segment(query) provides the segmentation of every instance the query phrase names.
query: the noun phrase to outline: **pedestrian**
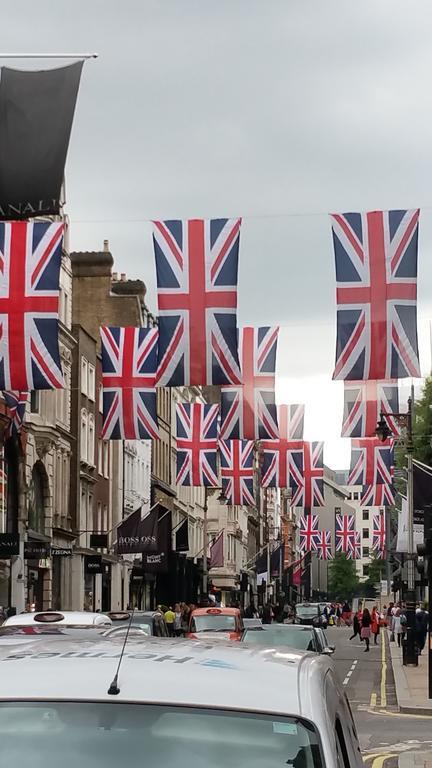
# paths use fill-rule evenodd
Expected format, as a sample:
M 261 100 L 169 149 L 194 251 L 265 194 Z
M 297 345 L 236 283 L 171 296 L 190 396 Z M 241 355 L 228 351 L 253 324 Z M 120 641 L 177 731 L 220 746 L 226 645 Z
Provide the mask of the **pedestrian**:
M 354 613 L 353 624 L 353 633 L 349 639 L 351 640 L 355 638 L 358 635 L 361 640 L 361 626 L 359 617 L 358 613 Z
M 416 640 L 418 651 L 418 655 L 422 655 L 421 654 L 425 646 L 428 629 L 429 617 L 427 612 L 419 605 L 416 610 L 415 623 L 415 630 Z
M 361 625 L 361 639 L 365 641 L 366 645 L 365 652 L 369 652 L 370 648 L 369 648 L 371 632 L 371 616 L 369 610 L 365 607 L 362 614 Z
M 378 636 L 380 629 L 380 620 L 377 606 L 374 606 L 372 610 L 371 621 L 371 631 L 374 637 L 374 645 L 376 645 Z
M 244 617 L 252 619 L 253 618 L 259 618 L 259 613 L 257 609 L 253 600 L 251 600 L 250 604 L 247 606 L 244 612 Z
M 339 627 L 341 626 L 342 609 L 340 603 L 337 603 L 335 611 L 336 621 L 336 626 Z
M 345 601 L 342 608 L 342 619 L 343 623 L 347 626 L 349 626 L 351 622 L 351 609 L 349 603 Z
M 262 617 L 262 623 L 265 624 L 271 624 L 274 618 L 272 606 L 270 601 L 268 601 L 263 608 Z
M 402 613 L 401 609 L 398 605 L 393 616 L 393 634 L 396 638 L 399 647 L 401 647 L 402 641 L 404 634 L 404 630 L 402 622 Z
M 182 634 L 182 613 L 181 608 L 179 603 L 176 603 L 174 607 L 174 612 L 175 616 L 174 621 L 174 633 L 176 637 L 180 637 Z
M 172 606 L 169 606 L 169 607 L 164 614 L 165 621 L 166 623 L 169 636 L 174 636 L 174 630 L 175 614 L 173 610 L 172 611 Z

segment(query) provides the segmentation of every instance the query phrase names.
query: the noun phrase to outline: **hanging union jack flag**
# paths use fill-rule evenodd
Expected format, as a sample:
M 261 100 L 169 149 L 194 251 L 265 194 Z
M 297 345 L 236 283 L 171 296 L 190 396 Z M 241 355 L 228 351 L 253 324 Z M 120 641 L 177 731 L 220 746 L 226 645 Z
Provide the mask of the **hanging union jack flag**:
M 420 376 L 417 335 L 417 258 L 419 210 L 394 210 L 363 213 L 335 214 L 331 216 L 336 267 L 337 293 L 337 333 L 336 362 L 333 379 L 376 380 Z
M 355 525 L 355 515 L 348 515 L 336 514 L 336 526 L 335 530 L 336 552 L 343 552 L 349 554 L 355 547 L 355 540 L 356 536 Z
M 176 408 L 177 438 L 177 484 L 188 486 L 218 486 L 217 459 L 219 406 L 199 403 L 177 403 Z
M 318 515 L 310 515 L 300 517 L 299 526 L 299 546 L 300 552 L 312 551 L 316 551 L 318 543 L 320 539 L 320 532 L 318 529 Z
M 156 265 L 159 315 L 159 345 L 157 381 L 158 385 L 218 385 L 230 383 L 239 383 L 239 364 L 237 348 L 237 323 L 236 319 L 238 262 L 241 219 L 214 219 L 210 220 L 188 220 L 156 221 L 153 225 L 153 237 Z
M 361 493 L 361 504 L 365 506 L 390 506 L 395 504 L 395 493 L 393 485 L 380 484 L 378 485 L 363 486 Z M 392 472 L 392 478 L 393 476 L 393 470 Z
M 348 481 L 349 485 L 358 485 L 367 486 L 385 484 L 392 485 L 392 468 L 394 464 L 393 453 L 393 448 L 394 442 L 392 439 L 382 442 L 377 438 L 365 438 L 363 439 L 352 439 L 351 444 L 351 461 L 349 477 Z
M 291 486 L 290 479 L 290 462 L 293 458 L 290 448 L 303 439 L 304 405 L 281 405 L 277 407 L 279 431 L 279 440 L 265 440 L 261 442 L 263 457 L 262 477 L 261 481 L 262 487 L 270 487 L 287 488 Z
M 158 332 L 157 328 L 121 327 L 112 327 L 102 326 L 100 330 L 102 351 L 103 426 L 101 435 L 105 439 L 144 439 L 159 438 L 157 418 L 155 379 L 156 372 Z
M 373 514 L 373 525 L 372 546 L 372 550 L 383 558 L 386 546 L 386 524 L 385 515 L 381 513 Z
M 375 437 L 375 430 L 383 412 L 386 416 L 386 422 L 393 435 L 400 435 L 400 428 L 396 420 L 392 415 L 399 412 L 399 401 L 397 380 L 390 380 L 370 381 L 344 381 L 344 408 L 342 432 L 342 437 Z
M 240 330 L 239 343 L 239 350 L 241 365 L 241 384 L 234 386 L 222 386 L 221 403 L 221 438 L 226 439 L 276 439 L 279 435 L 275 397 L 275 376 L 278 328 L 265 327 L 257 328 L 247 327 Z
M 255 505 L 254 490 L 254 441 L 234 440 L 227 441 L 221 440 L 219 444 L 221 461 L 222 492 L 230 505 Z
M 292 490 L 291 505 L 305 508 L 325 506 L 324 489 L 323 442 L 291 442 L 289 449 L 289 455 L 290 486 Z
M 4 391 L 3 396 L 8 410 L 8 414 L 10 421 L 5 431 L 5 437 L 18 436 L 21 430 L 24 420 L 26 407 L 29 397 L 29 392 L 24 392 Z
M 346 553 L 347 559 L 361 559 L 361 541 L 360 532 L 356 531 L 355 532 L 352 542 L 350 542 L 349 547 Z
M 331 531 L 327 530 L 319 531 L 319 537 L 317 543 L 317 555 L 319 559 L 325 560 L 329 560 L 333 559 L 331 544 Z
M 0 222 L 0 390 L 27 391 L 34 389 L 64 388 L 58 341 L 59 282 L 62 248 L 63 224 L 57 223 L 20 221 L 16 222 Z

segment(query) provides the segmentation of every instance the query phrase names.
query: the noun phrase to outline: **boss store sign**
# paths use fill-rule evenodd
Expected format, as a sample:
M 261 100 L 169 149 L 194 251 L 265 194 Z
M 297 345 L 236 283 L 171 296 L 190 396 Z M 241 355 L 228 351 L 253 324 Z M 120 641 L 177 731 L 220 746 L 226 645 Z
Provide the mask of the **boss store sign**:
M 19 554 L 19 548 L 20 540 L 18 534 L 8 533 L 0 533 L 0 559 L 8 559 L 11 557 Z

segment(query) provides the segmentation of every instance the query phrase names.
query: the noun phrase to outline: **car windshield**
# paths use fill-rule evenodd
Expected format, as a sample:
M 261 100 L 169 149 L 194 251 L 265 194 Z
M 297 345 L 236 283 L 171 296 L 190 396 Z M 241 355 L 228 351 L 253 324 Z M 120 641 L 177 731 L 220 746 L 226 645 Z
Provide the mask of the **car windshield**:
M 3 765 L 30 765 L 34 768 L 75 768 L 78 764 L 90 768 L 117 768 L 126 761 L 133 766 L 171 768 L 186 765 L 190 768 L 219 768 L 223 766 L 241 768 L 278 768 L 285 765 L 300 765 L 306 768 L 321 768 L 323 764 L 317 734 L 312 724 L 296 718 L 237 713 L 215 710 L 116 703 L 88 702 L 0 702 L 0 736 L 2 760 Z
M 315 603 L 310 605 L 296 605 L 296 612 L 297 616 L 301 617 L 312 616 L 316 616 L 318 613 L 318 607 Z
M 198 615 L 193 618 L 191 624 L 191 631 L 194 632 L 217 631 L 235 631 L 236 629 L 235 617 L 231 615 L 219 614 L 207 614 L 203 615 Z
M 243 636 L 244 641 L 251 644 L 266 646 L 288 646 L 300 650 L 307 650 L 311 651 L 315 650 L 314 646 L 312 633 L 308 631 L 300 631 L 288 626 L 282 628 L 272 627 L 269 629 L 256 629 L 246 630 Z

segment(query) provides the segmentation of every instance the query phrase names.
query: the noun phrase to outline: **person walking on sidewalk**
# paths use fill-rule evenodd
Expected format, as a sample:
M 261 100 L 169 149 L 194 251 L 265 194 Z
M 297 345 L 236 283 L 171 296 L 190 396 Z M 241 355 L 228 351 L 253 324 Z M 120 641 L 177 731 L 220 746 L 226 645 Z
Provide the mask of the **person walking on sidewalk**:
M 374 637 L 374 645 L 376 645 L 378 636 L 380 629 L 380 619 L 378 610 L 377 606 L 374 606 L 372 611 L 371 620 L 371 631 Z
M 421 654 L 425 646 L 428 629 L 428 613 L 419 605 L 416 610 L 415 622 L 416 630 L 416 640 L 418 651 L 418 655 L 422 655 Z
M 398 606 L 393 617 L 393 633 L 397 639 L 398 646 L 401 647 L 403 637 L 404 633 L 404 629 L 402 625 L 402 615 L 401 608 Z
M 369 652 L 370 648 L 369 648 L 371 632 L 371 621 L 372 623 L 371 616 L 369 611 L 366 607 L 363 611 L 361 623 L 362 623 L 361 632 L 361 639 L 365 641 L 366 645 L 365 652 Z

